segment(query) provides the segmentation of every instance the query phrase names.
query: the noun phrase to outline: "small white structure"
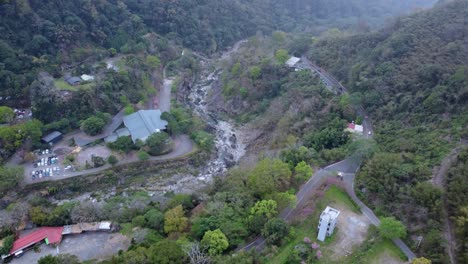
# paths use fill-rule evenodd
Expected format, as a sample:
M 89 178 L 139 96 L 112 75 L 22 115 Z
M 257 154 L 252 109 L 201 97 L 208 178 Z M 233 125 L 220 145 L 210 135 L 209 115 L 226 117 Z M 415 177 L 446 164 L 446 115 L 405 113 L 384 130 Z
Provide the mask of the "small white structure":
M 345 130 L 350 132 L 353 133 L 361 135 L 363 135 L 363 133 L 364 129 L 362 125 L 358 125 L 354 123 L 354 120 L 353 122 L 348 124 L 348 126 Z
M 119 71 L 119 68 L 115 65 L 111 63 L 107 63 L 106 68 L 109 70 Z
M 323 242 L 325 240 L 326 236 L 331 236 L 333 232 L 336 225 L 337 220 L 339 213 L 341 212 L 336 209 L 327 206 L 325 210 L 321 213 L 318 228 L 318 234 L 317 238 L 318 240 Z
M 297 57 L 296 57 L 292 56 L 294 57 L 289 58 L 285 63 L 287 66 L 292 68 L 296 66 L 296 65 L 301 59 Z
M 99 230 L 111 230 L 111 224 L 113 224 L 109 221 L 102 221 L 104 222 L 100 222 L 99 226 Z
M 84 81 L 90 81 L 94 80 L 94 76 L 85 74 L 81 75 L 80 78 Z

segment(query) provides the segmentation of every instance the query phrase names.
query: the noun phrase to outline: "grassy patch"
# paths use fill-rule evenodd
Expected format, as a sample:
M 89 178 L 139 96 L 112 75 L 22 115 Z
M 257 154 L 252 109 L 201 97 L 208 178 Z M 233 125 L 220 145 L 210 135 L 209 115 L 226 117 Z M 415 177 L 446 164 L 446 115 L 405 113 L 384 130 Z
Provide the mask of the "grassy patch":
M 375 238 L 370 238 L 362 244 L 359 248 L 354 251 L 356 252 L 339 262 L 344 263 L 354 264 L 367 263 L 381 263 L 385 255 L 395 259 L 395 260 L 406 261 L 406 257 L 392 241 L 387 239 Z
M 360 213 L 360 211 L 358 207 L 351 199 L 347 194 L 346 192 L 335 186 L 331 186 L 326 192 L 323 198 L 322 199 L 324 203 L 333 204 L 340 203 L 344 205 L 348 208 L 355 213 Z
M 55 87 L 59 90 L 73 91 L 75 92 L 79 90 L 86 90 L 91 88 L 95 85 L 94 84 L 93 82 L 85 83 L 75 86 L 70 85 L 65 81 L 61 78 L 59 79 L 55 79 L 54 82 Z
M 78 90 L 77 86 L 72 86 L 67 83 L 67 82 L 62 79 L 55 79 L 54 82 L 55 87 L 60 90 L 77 91 L 79 91 Z
M 380 258 L 384 253 L 388 253 L 389 255 L 390 256 L 395 258 L 396 259 L 404 261 L 406 260 L 406 256 L 400 250 L 392 241 L 387 239 L 376 245 L 373 251 L 369 252 L 369 256 L 368 257 L 369 263 L 380 263 Z

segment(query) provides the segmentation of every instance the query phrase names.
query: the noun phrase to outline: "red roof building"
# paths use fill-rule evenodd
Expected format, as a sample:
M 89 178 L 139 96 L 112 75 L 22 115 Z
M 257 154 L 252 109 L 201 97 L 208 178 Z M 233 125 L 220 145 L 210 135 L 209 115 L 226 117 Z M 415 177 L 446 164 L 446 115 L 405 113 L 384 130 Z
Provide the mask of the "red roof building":
M 45 240 L 46 244 L 57 244 L 61 242 L 62 236 L 62 232 L 65 227 L 41 227 L 30 233 L 26 235 L 22 236 L 13 243 L 13 247 L 10 251 L 10 256 L 22 250 L 32 246 L 44 240 Z

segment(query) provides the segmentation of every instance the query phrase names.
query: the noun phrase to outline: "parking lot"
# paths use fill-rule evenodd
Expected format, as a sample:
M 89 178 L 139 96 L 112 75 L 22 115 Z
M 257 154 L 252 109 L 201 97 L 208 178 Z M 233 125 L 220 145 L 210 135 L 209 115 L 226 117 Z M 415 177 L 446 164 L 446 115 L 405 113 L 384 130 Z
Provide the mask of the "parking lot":
M 42 177 L 52 177 L 55 175 L 60 175 L 60 173 L 62 169 L 59 165 L 58 158 L 55 154 L 54 156 L 49 149 L 45 149 L 47 150 L 43 150 L 38 153 L 40 158 L 33 162 L 33 168 L 34 168 L 30 173 L 32 180 L 44 178 Z
M 25 174 L 27 182 L 34 182 L 38 181 L 45 180 L 52 177 L 59 177 L 68 171 L 73 170 L 72 166 L 65 166 L 62 164 L 64 155 L 58 155 L 50 149 L 45 149 L 43 150 L 38 150 L 34 151 L 36 158 L 35 160 L 31 162 L 24 165 L 25 170 Z

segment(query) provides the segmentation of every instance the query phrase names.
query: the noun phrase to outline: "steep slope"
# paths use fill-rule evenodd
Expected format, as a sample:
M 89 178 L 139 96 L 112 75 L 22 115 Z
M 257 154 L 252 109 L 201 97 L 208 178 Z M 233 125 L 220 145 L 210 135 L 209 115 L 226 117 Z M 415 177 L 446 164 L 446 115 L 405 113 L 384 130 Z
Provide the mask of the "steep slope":
M 326 1 L 319 0 L 309 1 L 281 1 L 265 0 L 259 1 L 233 0 L 181 0 L 173 1 L 97 0 L 57 1 L 21 0 L 0 1 L 0 69 L 0 96 L 13 98 L 15 105 L 22 98 L 27 105 L 28 87 L 34 79 L 39 69 L 55 72 L 60 70 L 59 66 L 64 63 L 70 64 L 80 62 L 93 55 L 101 56 L 104 49 L 115 48 L 118 52 L 129 53 L 141 52 L 148 43 L 142 36 L 151 31 L 179 44 L 206 53 L 211 53 L 227 46 L 242 38 L 253 35 L 258 32 L 268 33 L 275 29 L 318 32 L 334 26 L 349 28 L 364 24 L 375 25 L 384 18 L 433 4 L 434 0 L 413 0 L 409 1 L 397 0 L 389 2 L 382 0 L 369 2 L 361 0 L 346 1 L 342 0 Z M 166 39 L 162 38 L 158 42 L 163 46 L 170 46 Z

